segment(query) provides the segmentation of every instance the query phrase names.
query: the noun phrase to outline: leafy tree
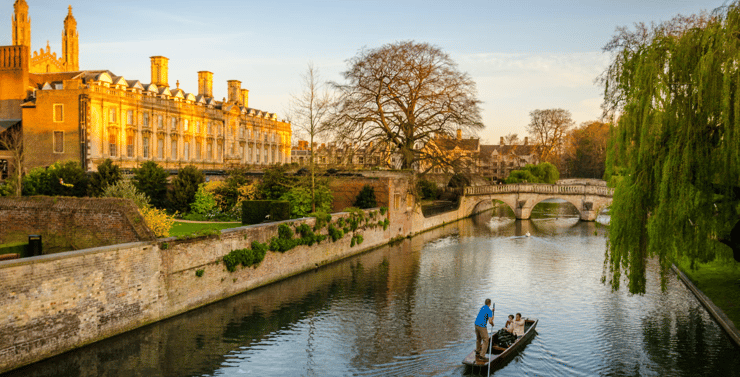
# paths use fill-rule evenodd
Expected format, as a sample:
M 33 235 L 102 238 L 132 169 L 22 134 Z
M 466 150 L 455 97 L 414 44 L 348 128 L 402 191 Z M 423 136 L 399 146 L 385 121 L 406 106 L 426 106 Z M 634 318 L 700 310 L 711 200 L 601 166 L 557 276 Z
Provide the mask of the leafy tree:
M 553 184 L 557 182 L 559 178 L 559 173 L 556 167 L 552 163 L 544 162 L 536 165 L 530 164 L 525 165 L 521 170 L 513 170 L 505 181 L 507 184 L 520 183 L 524 182 L 529 183 L 540 183 Z
M 306 184 L 302 186 L 295 186 L 281 196 L 279 200 L 290 201 L 291 213 L 291 217 L 305 217 L 312 212 L 312 203 L 310 189 Z M 329 188 L 320 183 L 315 186 L 315 205 L 318 212 L 330 213 L 333 199 L 333 194 Z
M 295 185 L 295 180 L 286 174 L 287 166 L 276 164 L 264 170 L 264 174 L 261 182 L 259 185 L 259 190 L 264 199 L 271 200 L 278 200 Z
M 429 44 L 404 41 L 384 45 L 378 48 L 360 51 L 357 56 L 349 60 L 349 69 L 343 73 L 346 83 L 333 85 L 340 91 L 336 110 L 330 122 L 338 140 L 357 145 L 369 142 L 391 153 L 400 153 L 402 157 L 401 169 L 409 169 L 422 162 L 428 165 L 438 164 L 442 155 L 425 152 L 423 147 L 437 134 L 454 135 L 459 128 L 472 133 L 483 128 L 474 81 L 465 73 L 459 71 L 454 61 L 440 49 Z
M 681 257 L 692 263 L 716 259 L 731 260 L 731 250 L 717 241 L 722 240 L 738 251 L 738 204 L 740 200 L 740 104 L 740 66 L 736 63 L 740 52 L 740 4 L 734 2 L 710 15 L 678 16 L 669 21 L 651 25 L 637 24 L 634 31 L 621 27 L 603 50 L 613 53 L 613 61 L 601 77 L 604 90 L 606 116 L 621 114 L 607 156 L 607 176 L 621 175 L 613 200 L 604 280 L 618 290 L 625 272 L 630 293 L 644 293 L 646 289 L 646 268 L 648 259 L 656 257 L 660 264 L 663 288 L 671 265 Z
M 97 172 L 92 173 L 90 177 L 90 194 L 93 196 L 101 196 L 108 186 L 113 185 L 120 181 L 122 177 L 121 170 L 119 166 L 113 164 L 112 159 L 106 159 L 102 164 L 98 165 Z
M 377 207 L 377 202 L 374 189 L 371 185 L 364 185 L 362 189 L 358 194 L 353 205 L 355 207 L 362 209 L 373 208 Z
M 169 209 L 183 213 L 190 212 L 190 206 L 195 200 L 195 196 L 200 184 L 205 183 L 205 177 L 204 173 L 192 165 L 188 165 L 179 169 L 177 176 L 173 178 L 171 187 L 167 194 Z
M 448 187 L 453 188 L 463 188 L 469 186 L 470 186 L 470 180 L 466 175 L 459 173 L 454 175 L 450 178 L 450 179 L 448 183 Z
M 557 164 L 559 165 L 566 134 L 575 122 L 572 119 L 570 111 L 562 109 L 547 109 L 545 110 L 534 110 L 530 112 L 531 121 L 527 128 L 529 133 L 538 147 L 540 160 Z
M 167 179 L 169 175 L 165 170 L 153 161 L 145 161 L 138 169 L 134 169 L 134 175 L 132 181 L 137 190 L 147 195 L 150 199 L 153 206 L 157 208 L 164 208 L 166 204 L 167 185 L 168 183 Z
M 568 132 L 564 158 L 564 162 L 568 176 L 572 177 L 587 178 L 604 178 L 607 142 L 609 132 L 609 124 L 596 121 L 584 123 L 578 128 L 572 130 Z

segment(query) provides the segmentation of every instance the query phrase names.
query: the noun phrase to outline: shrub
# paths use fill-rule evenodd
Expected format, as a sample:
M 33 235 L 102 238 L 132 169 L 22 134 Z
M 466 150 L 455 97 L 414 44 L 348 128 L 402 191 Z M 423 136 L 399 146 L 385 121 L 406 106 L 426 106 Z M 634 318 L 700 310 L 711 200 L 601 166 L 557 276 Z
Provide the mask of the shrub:
M 417 181 L 416 187 L 418 193 L 422 199 L 430 200 L 434 200 L 438 198 L 438 192 L 439 190 L 436 183 L 422 179 Z
M 120 180 L 114 184 L 107 186 L 103 192 L 101 197 L 109 197 L 131 199 L 136 204 L 139 209 L 150 206 L 148 197 L 143 193 L 139 192 L 130 180 Z
M 357 196 L 353 205 L 356 207 L 363 209 L 377 207 L 377 203 L 375 194 L 373 186 L 368 185 L 364 185 L 362 189 Z
M 312 212 L 311 195 L 310 188 L 303 186 L 298 186 L 292 188 L 280 197 L 280 200 L 289 201 L 291 205 L 291 216 L 295 218 L 304 217 L 308 216 Z M 314 195 L 316 207 L 316 212 L 330 212 L 333 199 L 333 195 L 331 191 L 328 187 L 321 185 L 317 185 L 314 191 Z
M 89 180 L 84 170 L 77 161 L 67 161 L 65 162 L 57 162 L 46 168 L 33 168 L 23 179 L 23 195 L 73 196 L 80 197 L 86 196 L 88 188 Z
M 197 277 L 202 277 L 204 273 L 204 269 L 197 269 L 195 273 Z
M 246 224 L 248 225 L 261 223 L 261 222 L 265 221 L 266 217 L 270 212 L 270 205 L 273 201 L 265 200 L 256 200 L 252 201 L 244 201 L 242 204 L 242 224 Z
M 334 227 L 334 225 L 329 225 L 328 229 L 328 233 L 331 238 L 333 242 L 335 242 L 339 239 L 340 239 L 344 236 L 344 232 L 341 230 Z
M 164 169 L 152 161 L 147 161 L 140 165 L 140 168 L 133 170 L 134 174 L 132 181 L 137 190 L 148 196 L 152 205 L 157 208 L 165 208 L 167 188 L 168 183 L 167 179 L 169 175 Z
M 286 201 L 272 201 L 270 205 L 270 210 L 269 215 L 271 221 L 281 221 L 290 219 L 291 215 L 291 207 L 290 202 Z
M 205 182 L 205 177 L 204 173 L 192 165 L 188 165 L 178 170 L 177 176 L 173 179 L 171 189 L 166 193 L 170 210 L 186 213 L 184 212 L 190 212 L 190 203 L 194 203 L 196 191 L 198 191 L 199 185 Z
M 192 212 L 203 215 L 214 213 L 218 206 L 213 193 L 208 190 L 206 183 L 201 183 L 198 187 L 193 203 L 190 205 Z
M 140 211 L 147 225 L 154 233 L 158 238 L 168 237 L 171 228 L 174 223 L 174 219 L 165 212 L 164 210 L 151 207 L 142 207 Z
M 101 196 L 106 189 L 108 187 L 117 183 L 122 179 L 122 175 L 120 167 L 116 165 L 114 165 L 112 159 L 105 159 L 97 168 L 97 172 L 91 173 L 89 189 L 91 196 Z
M 530 183 L 543 183 L 552 184 L 556 183 L 559 178 L 559 173 L 556 167 L 552 163 L 544 162 L 537 165 L 527 164 L 521 169 L 512 171 L 509 176 L 505 181 L 508 184 L 525 182 Z

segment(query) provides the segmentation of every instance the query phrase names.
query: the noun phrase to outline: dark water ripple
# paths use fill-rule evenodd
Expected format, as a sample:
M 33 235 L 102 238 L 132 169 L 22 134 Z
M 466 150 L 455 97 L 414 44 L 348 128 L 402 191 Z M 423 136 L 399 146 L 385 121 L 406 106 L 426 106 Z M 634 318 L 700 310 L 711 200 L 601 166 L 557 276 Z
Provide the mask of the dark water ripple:
M 655 264 L 648 269 L 648 293 L 639 297 L 601 285 L 605 241 L 603 225 L 579 222 L 575 213 L 557 204 L 542 207 L 532 221 L 515 221 L 511 218 L 482 216 L 434 231 L 391 248 L 384 248 L 301 275 L 7 374 L 15 376 L 368 376 L 447 376 L 478 375 L 487 371 L 467 370 L 460 362 L 474 347 L 473 320 L 484 299 L 490 296 L 496 304 L 496 327 L 504 325 L 506 315 L 518 312 L 540 320 L 535 338 L 494 374 L 504 376 L 740 376 L 740 352 L 682 284 L 672 277 L 666 291 L 662 293 Z

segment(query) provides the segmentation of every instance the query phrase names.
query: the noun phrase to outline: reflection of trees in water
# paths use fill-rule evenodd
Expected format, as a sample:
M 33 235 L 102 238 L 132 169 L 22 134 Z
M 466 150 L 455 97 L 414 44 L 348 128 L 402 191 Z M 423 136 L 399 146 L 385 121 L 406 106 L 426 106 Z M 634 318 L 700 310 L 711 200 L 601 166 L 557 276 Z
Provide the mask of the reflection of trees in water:
M 655 310 L 650 315 L 643 319 L 643 346 L 652 362 L 658 365 L 660 370 L 671 371 L 673 375 L 680 375 L 680 371 L 692 371 L 692 375 L 719 376 L 724 376 L 736 373 L 735 369 L 737 362 L 727 362 L 738 358 L 738 350 L 716 344 L 722 341 L 727 342 L 725 334 L 720 334 L 710 331 L 705 321 L 712 321 L 705 313 L 701 306 L 696 305 L 686 311 L 684 315 L 676 315 L 677 310 Z

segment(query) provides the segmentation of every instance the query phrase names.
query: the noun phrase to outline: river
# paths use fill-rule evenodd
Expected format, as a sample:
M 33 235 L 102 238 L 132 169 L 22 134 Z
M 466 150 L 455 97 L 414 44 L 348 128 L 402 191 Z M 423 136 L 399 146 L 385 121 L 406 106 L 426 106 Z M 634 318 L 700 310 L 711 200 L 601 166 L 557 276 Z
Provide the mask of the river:
M 666 292 L 661 292 L 656 264 L 650 265 L 646 295 L 614 292 L 602 282 L 606 226 L 580 221 L 570 204 L 548 203 L 536 206 L 532 220 L 518 221 L 502 208 L 434 230 L 392 246 L 384 247 L 67 353 L 8 373 L 4 376 L 331 376 L 430 375 L 457 376 L 474 373 L 460 363 L 474 347 L 473 319 L 487 297 L 495 301 L 495 327 L 502 327 L 507 315 L 521 312 L 524 317 L 540 319 L 534 339 L 504 366 L 494 371 L 496 376 L 740 376 L 740 351 L 681 282 L 671 276 Z

